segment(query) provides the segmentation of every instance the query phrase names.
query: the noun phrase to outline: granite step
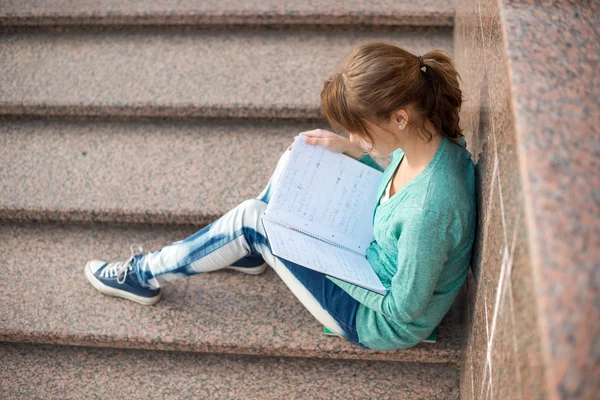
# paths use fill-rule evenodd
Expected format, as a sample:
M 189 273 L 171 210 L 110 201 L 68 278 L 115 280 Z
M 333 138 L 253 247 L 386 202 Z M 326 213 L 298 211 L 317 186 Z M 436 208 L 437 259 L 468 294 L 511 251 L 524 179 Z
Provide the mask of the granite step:
M 452 28 L 412 32 L 398 32 L 272 31 L 165 31 L 13 33 L 0 35 L 0 115 L 53 116 L 83 116 L 125 118 L 186 118 L 209 117 L 236 118 L 322 119 L 319 104 L 324 80 L 336 71 L 346 55 L 360 43 L 381 40 L 397 44 L 418 55 L 433 49 L 442 49 L 452 55 Z
M 322 124 L 279 121 L 154 121 L 115 121 L 27 120 L 11 119 L 0 122 L 0 219 L 18 221 L 63 221 L 207 225 L 246 199 L 257 198 L 266 185 L 281 154 L 291 145 L 297 133 L 327 126 Z
M 141 243 L 146 251 L 153 251 L 184 238 L 197 231 L 198 227 L 170 227 L 93 224 L 19 224 L 4 222 L 0 226 L 0 252 L 3 256 L 0 274 L 0 341 L 81 346 L 274 356 L 375 360 L 458 364 L 462 353 L 462 331 L 459 318 L 460 310 L 455 307 L 446 316 L 438 328 L 438 341 L 434 343 L 421 343 L 413 348 L 379 351 L 360 348 L 337 336 L 324 335 L 322 326 L 296 298 L 270 267 L 263 274 L 253 276 L 230 270 L 223 270 L 168 282 L 163 287 L 163 298 L 153 306 L 146 306 L 100 293 L 91 286 L 84 275 L 84 266 L 89 259 L 102 258 L 111 260 L 126 259 L 130 254 L 129 244 Z
M 0 397 L 6 400 L 40 398 L 62 400 L 66 398 L 91 399 L 200 399 L 258 399 L 262 400 L 281 399 L 405 399 L 454 400 L 459 399 L 459 374 L 456 366 L 444 364 L 414 363 L 408 364 L 377 361 L 305 359 L 292 359 L 284 357 L 260 357 L 117 349 L 0 343 L 0 358 L 4 361 L 0 372 Z
M 113 0 L 66 2 L 62 0 L 9 0 L 3 2 L 0 12 L 0 26 L 46 26 L 99 25 L 103 26 L 142 25 L 189 25 L 198 26 L 231 25 L 335 25 L 418 26 L 429 25 L 452 26 L 454 17 L 454 5 L 452 0 L 429 0 L 417 2 L 406 0 L 393 1 L 387 0 L 374 0 L 367 2 L 360 0 L 348 0 L 341 2 L 254 0 L 189 0 L 185 1 L 173 0 L 154 2 L 142 2 L 134 0 Z

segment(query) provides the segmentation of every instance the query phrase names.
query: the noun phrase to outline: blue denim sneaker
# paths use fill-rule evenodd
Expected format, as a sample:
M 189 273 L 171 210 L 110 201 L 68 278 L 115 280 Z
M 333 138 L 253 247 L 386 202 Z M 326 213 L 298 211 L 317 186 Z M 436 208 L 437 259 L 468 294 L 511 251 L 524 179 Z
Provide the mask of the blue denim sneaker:
M 120 297 L 131 300 L 144 305 L 150 305 L 154 304 L 160 300 L 161 294 L 160 288 L 155 288 L 148 284 L 143 282 L 133 262 L 136 256 L 142 253 L 142 248 L 140 245 L 138 253 L 134 251 L 133 245 L 130 245 L 132 255 L 128 260 L 109 263 L 102 260 L 92 260 L 87 263 L 85 267 L 85 274 L 90 283 L 98 290 L 105 294 Z
M 242 258 L 238 260 L 234 263 L 224 269 L 230 269 L 242 272 L 247 274 L 256 275 L 263 273 L 267 269 L 268 265 L 260 255 L 253 253 Z
M 267 263 L 263 263 L 262 265 L 255 267 L 248 267 L 230 266 L 226 267 L 226 269 L 230 269 L 253 275 L 257 275 L 262 273 L 267 269 L 268 265 Z

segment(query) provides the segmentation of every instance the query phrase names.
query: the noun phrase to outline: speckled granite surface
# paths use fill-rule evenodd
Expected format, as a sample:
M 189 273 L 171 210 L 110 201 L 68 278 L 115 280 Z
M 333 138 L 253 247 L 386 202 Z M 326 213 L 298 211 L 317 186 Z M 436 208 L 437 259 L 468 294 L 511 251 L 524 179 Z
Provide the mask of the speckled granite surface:
M 600 391 L 600 370 L 597 366 L 598 340 L 600 329 L 600 289 L 597 278 L 600 261 L 600 184 L 599 87 L 595 77 L 599 62 L 600 3 L 588 1 L 555 1 L 551 2 L 479 0 L 458 2 L 456 16 L 455 57 L 464 76 L 466 96 L 470 99 L 460 116 L 478 163 L 482 212 L 481 239 L 474 252 L 473 306 L 469 312 L 473 327 L 468 343 L 461 385 L 461 398 L 594 399 Z
M 514 98 L 514 111 L 520 149 L 519 160 L 524 173 L 525 205 L 531 250 L 531 264 L 539 300 L 541 342 L 547 367 L 548 394 L 553 398 L 590 399 L 600 394 L 600 369 L 598 365 L 600 329 L 600 269 L 600 111 L 598 105 L 600 87 L 597 75 L 600 65 L 600 3 L 596 1 L 571 1 L 554 1 L 551 6 L 539 7 L 532 1 L 511 2 L 503 9 L 510 66 L 510 81 Z
M 413 363 L 409 364 L 367 361 L 308 359 L 294 359 L 282 357 L 258 357 L 170 352 L 139 351 L 44 345 L 29 346 L 0 343 L 0 358 L 4 361 L 0 372 L 0 397 L 5 400 L 32 398 L 57 399 L 173 399 L 316 399 L 403 399 L 458 400 L 458 373 L 454 365 Z
M 81 0 L 76 2 L 60 0 L 4 0 L 0 6 L 0 25 L 100 24 L 107 25 L 131 24 L 135 25 L 154 24 L 230 24 L 234 23 L 253 24 L 334 24 L 413 25 L 437 25 L 452 26 L 454 13 L 453 0 L 425 0 L 417 2 L 409 1 L 377 0 L 366 2 L 359 0 L 350 0 L 335 3 L 311 0 L 294 1 L 258 0 L 171 0 L 156 2 L 133 0 Z
M 437 344 L 423 343 L 412 348 L 389 351 L 366 350 L 347 342 L 343 338 L 324 335 L 322 326 L 300 303 L 272 269 L 256 277 L 230 270 L 224 270 L 165 283 L 162 300 L 154 306 L 143 306 L 127 300 L 105 295 L 95 290 L 84 277 L 84 264 L 90 259 L 121 260 L 130 256 L 129 244 L 141 243 L 146 251 L 152 251 L 188 236 L 200 228 L 170 228 L 92 225 L 52 225 L 3 223 L 0 227 L 0 252 L 3 256 L 0 273 L 0 341 L 130 348 L 136 348 L 241 354 L 444 363 L 458 363 L 461 355 L 459 326 L 454 325 L 456 312 L 450 312 L 439 327 Z
M 213 117 L 236 118 L 250 117 L 299 118 L 321 118 L 319 95 L 325 79 L 339 68 L 345 55 L 359 43 L 375 40 L 384 40 L 398 44 L 417 55 L 438 47 L 452 54 L 452 31 L 430 32 L 402 32 L 381 34 L 370 32 L 219 32 L 209 31 L 187 32 L 152 32 L 113 32 L 29 33 L 0 35 L 0 115 L 14 114 L 37 115 L 84 115 L 134 117 L 146 116 L 161 117 Z
M 142 222 L 192 224 L 209 223 L 244 200 L 258 196 L 266 185 L 279 158 L 299 132 L 326 126 L 317 124 L 214 121 L 192 122 L 141 122 L 16 120 L 0 122 L 0 158 L 5 166 L 0 170 L 0 218 L 16 220 L 56 220 Z

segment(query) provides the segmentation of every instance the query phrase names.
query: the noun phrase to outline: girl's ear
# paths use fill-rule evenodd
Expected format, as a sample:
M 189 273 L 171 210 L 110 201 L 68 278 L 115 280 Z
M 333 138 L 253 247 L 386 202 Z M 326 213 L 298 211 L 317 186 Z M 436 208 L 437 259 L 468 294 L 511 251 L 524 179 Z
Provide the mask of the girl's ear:
M 393 113 L 395 123 L 398 124 L 402 123 L 403 122 L 408 121 L 408 112 L 404 109 L 400 109 Z

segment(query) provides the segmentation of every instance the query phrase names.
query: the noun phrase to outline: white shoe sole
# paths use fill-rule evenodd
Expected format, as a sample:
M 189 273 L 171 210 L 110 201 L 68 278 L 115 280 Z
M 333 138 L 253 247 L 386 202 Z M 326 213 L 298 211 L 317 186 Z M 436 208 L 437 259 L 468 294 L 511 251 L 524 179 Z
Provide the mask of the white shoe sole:
M 229 266 L 224 269 L 231 269 L 252 275 L 257 275 L 263 273 L 267 268 L 268 266 L 269 265 L 265 263 L 261 265 L 256 267 L 250 268 Z
M 157 296 L 149 298 L 147 297 L 138 296 L 129 292 L 111 287 L 104 284 L 96 278 L 89 268 L 89 261 L 85 267 L 85 274 L 89 282 L 99 291 L 105 294 L 119 297 L 134 301 L 140 304 L 145 305 L 152 305 L 156 303 L 160 300 L 162 291 Z

